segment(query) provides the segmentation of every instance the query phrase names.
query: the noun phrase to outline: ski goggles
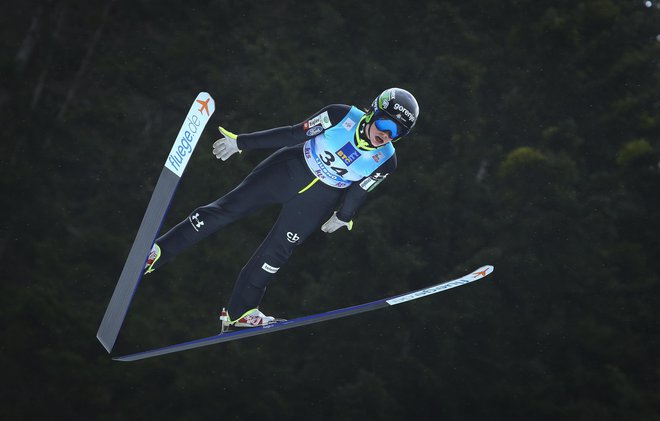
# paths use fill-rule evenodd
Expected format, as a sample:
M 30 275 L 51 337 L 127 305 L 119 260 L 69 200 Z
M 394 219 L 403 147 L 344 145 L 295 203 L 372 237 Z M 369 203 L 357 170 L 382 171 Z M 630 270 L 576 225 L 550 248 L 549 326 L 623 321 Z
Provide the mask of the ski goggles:
M 375 118 L 374 123 L 377 129 L 381 131 L 386 132 L 392 140 L 400 138 L 406 135 L 410 131 L 400 124 L 389 118 L 385 116 L 381 116 Z

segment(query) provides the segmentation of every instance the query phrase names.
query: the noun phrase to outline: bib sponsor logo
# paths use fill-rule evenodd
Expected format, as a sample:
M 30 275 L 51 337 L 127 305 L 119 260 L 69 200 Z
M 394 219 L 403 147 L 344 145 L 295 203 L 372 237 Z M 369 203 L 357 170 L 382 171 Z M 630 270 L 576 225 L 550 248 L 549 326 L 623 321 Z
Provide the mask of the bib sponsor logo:
M 355 148 L 351 143 L 346 143 L 344 146 L 334 153 L 348 166 L 349 166 L 357 160 L 361 155 Z
M 355 122 L 351 119 L 350 118 L 346 118 L 346 119 L 342 125 L 347 131 L 351 131 L 354 126 L 355 126 Z

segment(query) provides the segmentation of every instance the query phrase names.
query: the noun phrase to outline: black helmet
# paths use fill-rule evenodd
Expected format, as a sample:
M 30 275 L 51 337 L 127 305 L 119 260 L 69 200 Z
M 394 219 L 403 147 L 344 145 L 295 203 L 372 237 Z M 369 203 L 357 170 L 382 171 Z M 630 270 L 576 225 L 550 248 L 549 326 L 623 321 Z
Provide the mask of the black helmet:
M 371 122 L 374 118 L 383 117 L 388 118 L 394 121 L 400 125 L 403 129 L 396 136 L 397 139 L 406 135 L 414 127 L 419 115 L 419 106 L 414 96 L 409 92 L 400 88 L 391 88 L 382 92 L 372 103 L 369 114 L 367 117 L 367 122 Z

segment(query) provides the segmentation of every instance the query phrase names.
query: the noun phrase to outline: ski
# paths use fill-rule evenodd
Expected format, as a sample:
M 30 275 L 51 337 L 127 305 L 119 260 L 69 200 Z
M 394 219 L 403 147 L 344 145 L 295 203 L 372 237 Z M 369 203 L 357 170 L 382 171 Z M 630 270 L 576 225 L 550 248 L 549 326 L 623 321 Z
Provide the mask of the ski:
M 215 110 L 215 103 L 212 97 L 206 92 L 201 92 L 194 101 L 183 123 L 159 177 L 146 211 L 108 306 L 97 333 L 97 338 L 109 353 L 113 348 L 136 289 L 142 276 L 148 254 L 161 227 L 164 218 L 183 173 L 205 126 Z
M 134 361 L 220 343 L 227 342 L 303 326 L 362 313 L 399 304 L 448 290 L 481 279 L 490 274 L 494 270 L 493 266 L 486 265 L 462 277 L 408 293 L 367 303 L 302 317 L 265 326 L 232 331 L 204 338 L 137 353 L 113 358 L 117 361 Z

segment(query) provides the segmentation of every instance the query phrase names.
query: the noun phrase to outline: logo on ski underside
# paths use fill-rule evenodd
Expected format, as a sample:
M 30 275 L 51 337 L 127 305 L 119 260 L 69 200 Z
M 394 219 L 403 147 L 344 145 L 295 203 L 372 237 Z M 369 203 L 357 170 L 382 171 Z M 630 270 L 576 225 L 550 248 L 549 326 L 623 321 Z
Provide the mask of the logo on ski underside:
M 483 277 L 487 276 L 488 274 L 488 268 L 483 269 L 485 270 L 480 271 L 476 271 L 472 274 L 474 278 Z
M 185 130 L 179 140 L 178 145 L 175 145 L 168 159 L 170 164 L 174 170 L 179 171 L 180 166 L 187 160 L 186 156 L 192 153 L 196 141 L 195 137 L 199 127 L 201 126 L 201 120 L 195 114 L 191 117 L 189 116 L 184 123 L 185 128 L 187 123 L 188 130 Z
M 211 99 L 211 97 L 209 97 L 206 101 L 198 100 L 195 101 L 200 104 L 201 104 L 201 108 L 198 109 L 199 113 L 203 115 L 203 111 L 206 111 L 207 116 L 211 116 L 210 115 L 208 107 L 208 104 Z

